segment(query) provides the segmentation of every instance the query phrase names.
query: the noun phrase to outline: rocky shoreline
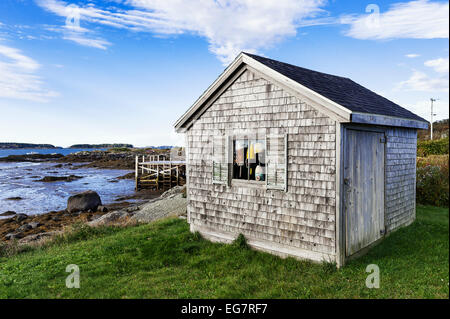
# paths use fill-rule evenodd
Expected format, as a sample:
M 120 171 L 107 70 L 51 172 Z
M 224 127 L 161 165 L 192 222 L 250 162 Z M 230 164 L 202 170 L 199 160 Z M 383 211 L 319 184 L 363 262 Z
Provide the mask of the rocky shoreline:
M 17 240 L 20 242 L 28 242 L 31 240 L 36 240 L 54 233 L 62 232 L 68 226 L 75 223 L 88 223 L 97 219 L 111 212 L 122 211 L 136 211 L 139 206 L 158 199 L 162 193 L 152 191 L 138 193 L 132 196 L 119 198 L 119 202 L 103 205 L 99 205 L 94 209 L 88 209 L 82 210 L 74 209 L 70 209 L 69 205 L 65 210 L 53 211 L 44 214 L 30 215 L 8 211 L 0 214 L 0 229 L 0 241 L 6 241 Z M 139 202 L 132 203 L 127 201 L 131 199 L 140 199 Z
M 75 223 L 90 223 L 111 212 L 134 210 L 138 206 L 158 199 L 162 193 L 149 190 L 143 190 L 131 195 L 125 196 L 118 194 L 115 202 L 104 205 L 96 205 L 95 209 L 73 210 L 68 209 L 48 212 L 43 214 L 31 215 L 9 211 L 0 213 L 0 241 L 14 241 L 25 242 L 37 240 L 63 231 L 68 226 Z M 16 155 L 0 158 L 0 162 L 56 162 L 55 169 L 68 166 L 74 170 L 85 167 L 104 169 L 134 169 L 136 155 L 142 154 L 142 150 L 132 151 L 123 152 L 103 151 L 88 151 L 71 154 L 65 156 L 58 154 L 40 154 Z M 66 176 L 57 176 L 47 175 L 36 181 L 50 183 L 58 181 L 69 182 L 82 178 L 74 174 Z M 116 179 L 134 179 L 134 173 L 129 173 Z M 23 200 L 22 198 L 14 197 L 7 200 Z M 161 149 L 153 152 L 161 154 Z
M 55 161 L 60 159 L 64 157 L 64 155 L 60 154 L 27 154 L 23 155 L 10 155 L 6 157 L 2 157 L 0 158 L 0 162 L 9 162 L 7 163 L 16 162 L 36 162 L 51 161 Z

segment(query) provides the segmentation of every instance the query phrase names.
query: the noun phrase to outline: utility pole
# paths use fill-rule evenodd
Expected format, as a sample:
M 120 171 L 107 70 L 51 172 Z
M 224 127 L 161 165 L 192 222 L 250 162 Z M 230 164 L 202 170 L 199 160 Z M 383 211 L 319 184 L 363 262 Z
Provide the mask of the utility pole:
M 433 109 L 433 102 L 436 102 L 437 100 L 438 99 L 430 98 L 431 104 L 431 119 L 430 136 L 430 140 L 433 140 L 433 116 L 436 116 L 436 114 L 434 114 Z

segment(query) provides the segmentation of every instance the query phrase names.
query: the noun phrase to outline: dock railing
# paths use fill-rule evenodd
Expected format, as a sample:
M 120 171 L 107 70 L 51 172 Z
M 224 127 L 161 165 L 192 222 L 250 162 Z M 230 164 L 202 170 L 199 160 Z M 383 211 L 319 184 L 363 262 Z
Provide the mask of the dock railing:
M 166 190 L 177 185 L 184 185 L 185 183 L 186 162 L 183 160 L 176 160 L 172 161 L 164 155 L 142 155 L 140 156 L 136 156 L 135 167 L 135 186 L 136 190 L 145 189 Z

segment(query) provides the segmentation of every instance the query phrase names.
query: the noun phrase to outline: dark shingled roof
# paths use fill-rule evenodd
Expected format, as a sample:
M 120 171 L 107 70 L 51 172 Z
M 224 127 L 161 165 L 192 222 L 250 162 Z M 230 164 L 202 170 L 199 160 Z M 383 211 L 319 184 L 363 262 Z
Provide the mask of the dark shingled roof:
M 397 117 L 427 122 L 426 120 L 385 98 L 369 90 L 348 78 L 336 76 L 315 71 L 270 59 L 252 54 L 246 53 L 245 54 L 283 75 L 354 112 L 374 114 Z

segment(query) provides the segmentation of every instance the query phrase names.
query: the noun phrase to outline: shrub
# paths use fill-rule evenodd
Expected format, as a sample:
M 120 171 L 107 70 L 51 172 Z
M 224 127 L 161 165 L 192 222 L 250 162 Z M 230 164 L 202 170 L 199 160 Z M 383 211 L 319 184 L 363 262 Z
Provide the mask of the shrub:
M 201 236 L 200 232 L 197 231 L 193 233 L 192 236 L 193 240 L 196 241 L 200 241 L 202 238 L 202 234 Z
M 448 172 L 449 166 L 449 155 L 431 155 L 427 157 L 417 157 L 417 166 L 418 168 L 422 167 L 431 166 L 436 166 L 440 167 Z
M 12 240 L 8 242 L 0 242 L 0 258 L 3 257 L 11 257 L 20 254 L 20 253 L 30 251 L 34 249 L 31 246 L 27 245 L 20 245 L 16 240 Z
M 249 247 L 247 241 L 245 237 L 242 233 L 240 233 L 237 238 L 233 241 L 233 245 L 241 249 L 248 249 Z
M 422 204 L 427 204 L 444 207 L 448 207 L 449 203 L 449 155 L 435 155 L 424 158 L 418 158 L 417 161 L 416 197 L 417 201 Z
M 322 270 L 324 274 L 330 274 L 337 271 L 337 265 L 335 261 L 322 261 L 321 266 Z
M 421 157 L 425 157 L 431 155 L 442 155 L 449 154 L 449 137 L 448 137 L 441 139 L 437 140 L 419 141 L 417 147 L 417 155 Z

